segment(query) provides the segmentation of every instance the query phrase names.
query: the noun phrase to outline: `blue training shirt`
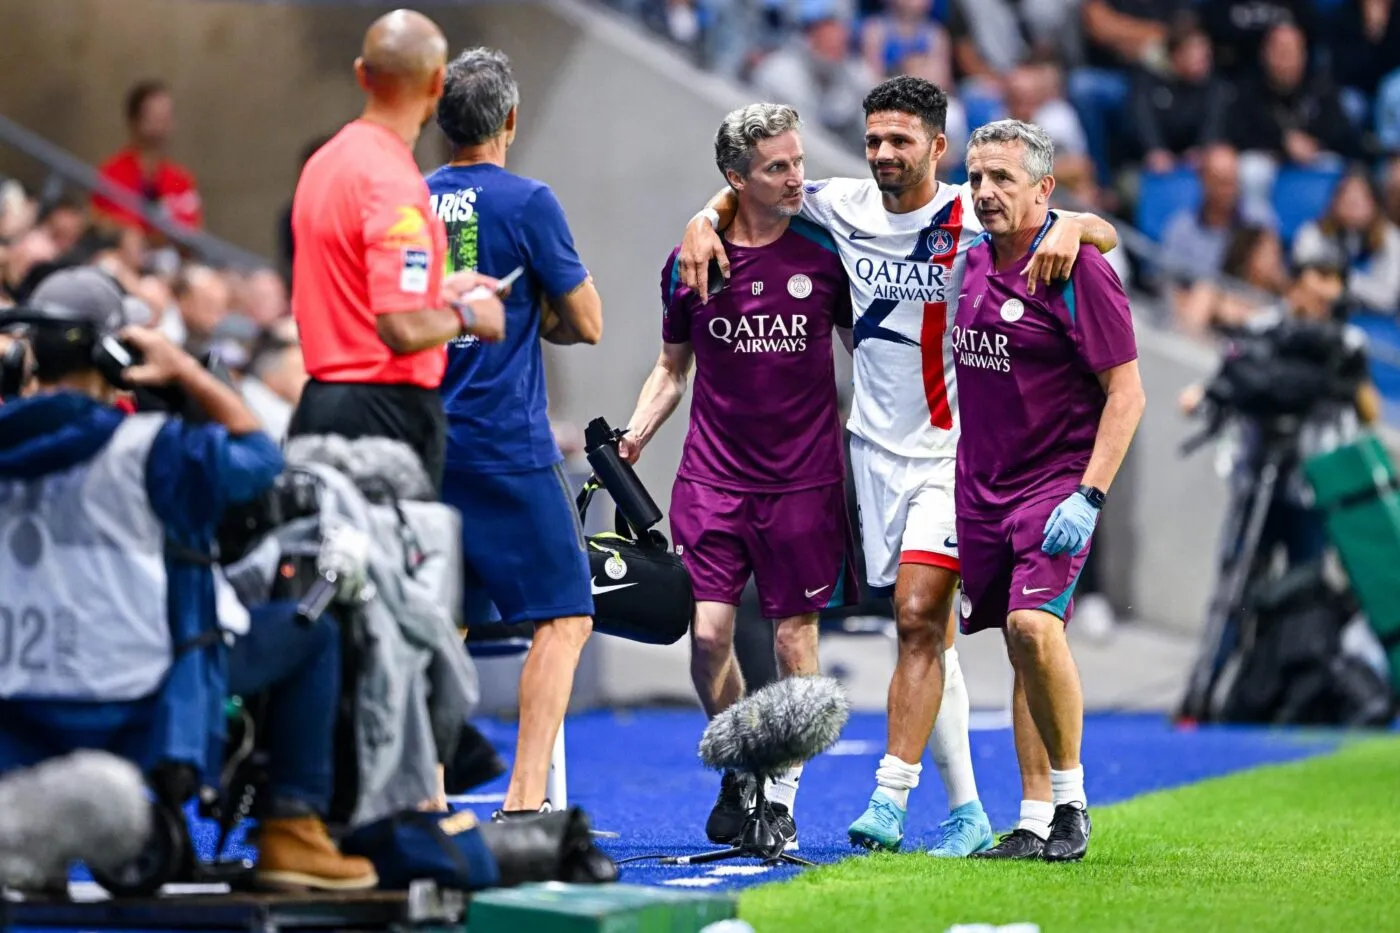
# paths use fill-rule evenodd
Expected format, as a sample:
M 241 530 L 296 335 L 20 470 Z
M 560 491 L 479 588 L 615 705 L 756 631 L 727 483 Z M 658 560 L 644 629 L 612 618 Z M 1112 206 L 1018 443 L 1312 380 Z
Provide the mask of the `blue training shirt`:
M 526 268 L 506 300 L 506 338 L 490 345 L 470 336 L 449 345 L 447 369 L 440 388 L 448 422 L 447 467 L 486 473 L 515 472 L 551 466 L 563 461 L 549 424 L 546 384 L 539 333 L 541 295 L 553 300 L 576 289 L 588 274 L 578 255 L 563 210 L 549 186 L 488 163 L 467 166 L 443 166 L 427 177 L 432 208 L 446 226 L 448 236 L 447 273 L 471 269 L 500 279 L 522 265 Z

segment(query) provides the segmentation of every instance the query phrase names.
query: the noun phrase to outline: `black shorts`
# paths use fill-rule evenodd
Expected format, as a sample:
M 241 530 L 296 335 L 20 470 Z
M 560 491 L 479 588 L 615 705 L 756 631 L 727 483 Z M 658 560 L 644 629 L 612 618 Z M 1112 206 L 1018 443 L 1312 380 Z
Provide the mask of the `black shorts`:
M 329 383 L 311 379 L 307 384 L 289 425 L 288 436 L 334 434 L 350 439 L 365 437 L 385 437 L 404 442 L 418 454 L 439 497 L 442 489 L 446 442 L 446 420 L 440 395 L 437 391 L 406 384 Z

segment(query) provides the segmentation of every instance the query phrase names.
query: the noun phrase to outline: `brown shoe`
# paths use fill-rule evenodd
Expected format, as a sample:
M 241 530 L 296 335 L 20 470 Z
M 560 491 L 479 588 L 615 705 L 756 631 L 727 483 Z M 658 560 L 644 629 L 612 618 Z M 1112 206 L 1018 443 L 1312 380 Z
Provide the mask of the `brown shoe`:
M 373 864 L 366 858 L 342 855 L 328 835 L 324 823 L 316 817 L 305 816 L 292 818 L 274 818 L 262 820 L 258 828 L 259 855 L 255 878 L 260 886 L 282 889 L 307 889 L 329 891 L 371 890 L 379 883 Z

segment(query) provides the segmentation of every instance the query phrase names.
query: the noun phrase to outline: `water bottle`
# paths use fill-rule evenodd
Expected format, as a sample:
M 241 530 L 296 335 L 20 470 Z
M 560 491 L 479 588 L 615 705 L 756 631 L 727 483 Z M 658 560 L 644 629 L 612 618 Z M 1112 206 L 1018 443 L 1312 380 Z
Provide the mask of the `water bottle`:
M 585 430 L 585 454 L 595 474 L 635 533 L 639 534 L 661 521 L 663 514 L 635 473 L 631 465 L 621 459 L 618 449 L 618 440 L 626 432 L 612 429 L 604 418 L 599 417 L 590 422 Z

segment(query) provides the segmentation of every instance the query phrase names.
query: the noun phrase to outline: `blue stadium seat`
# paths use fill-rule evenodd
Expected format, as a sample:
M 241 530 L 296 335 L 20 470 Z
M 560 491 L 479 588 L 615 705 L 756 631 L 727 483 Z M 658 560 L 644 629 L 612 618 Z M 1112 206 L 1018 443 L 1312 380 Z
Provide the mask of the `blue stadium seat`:
M 1369 358 L 1371 374 L 1377 389 L 1384 398 L 1387 418 L 1393 425 L 1400 416 L 1400 325 L 1394 315 L 1376 314 L 1356 314 L 1351 317 L 1351 322 L 1367 333 L 1369 344 Z
M 1005 116 L 1003 104 L 998 100 L 989 96 L 979 95 L 970 95 L 962 98 L 968 126 L 968 132 L 971 133 L 982 126 L 1000 119 Z
M 1272 195 L 1272 204 L 1279 223 L 1279 234 L 1285 243 L 1290 243 L 1298 228 L 1305 223 L 1319 217 L 1325 210 L 1342 173 L 1340 169 L 1281 168 L 1277 176 Z
M 1193 171 L 1187 168 L 1160 173 L 1146 172 L 1142 175 L 1135 220 L 1135 224 L 1139 230 L 1154 241 L 1160 242 L 1168 220 L 1181 209 L 1193 209 L 1200 203 L 1201 191 L 1199 180 Z

